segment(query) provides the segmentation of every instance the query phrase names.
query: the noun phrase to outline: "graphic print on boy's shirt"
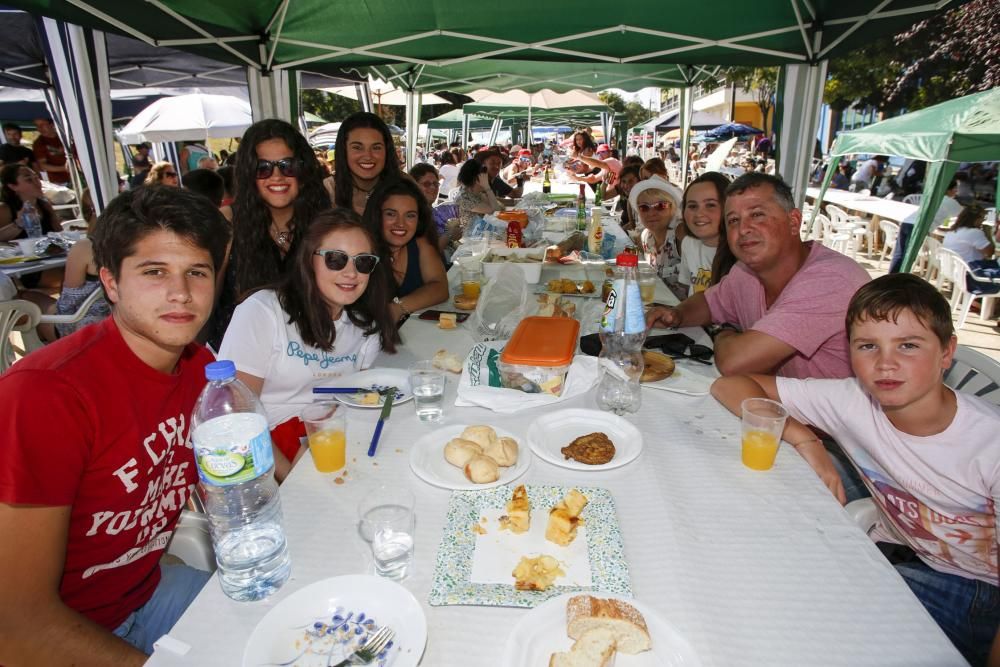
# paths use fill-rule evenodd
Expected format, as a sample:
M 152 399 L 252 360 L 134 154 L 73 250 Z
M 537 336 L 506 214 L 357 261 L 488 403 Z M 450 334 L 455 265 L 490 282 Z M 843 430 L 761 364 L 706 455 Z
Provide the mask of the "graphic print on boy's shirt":
M 993 503 L 992 499 L 986 498 L 984 507 L 976 507 L 972 513 L 963 507 L 961 513 L 945 514 L 932 509 L 914 494 L 902 487 L 900 482 L 889 478 L 878 470 L 858 462 L 873 499 L 879 506 L 888 522 L 880 521 L 873 538 L 877 540 L 881 534 L 889 541 L 907 543 L 930 565 L 948 572 L 973 574 L 988 581 L 997 579 L 997 536 Z

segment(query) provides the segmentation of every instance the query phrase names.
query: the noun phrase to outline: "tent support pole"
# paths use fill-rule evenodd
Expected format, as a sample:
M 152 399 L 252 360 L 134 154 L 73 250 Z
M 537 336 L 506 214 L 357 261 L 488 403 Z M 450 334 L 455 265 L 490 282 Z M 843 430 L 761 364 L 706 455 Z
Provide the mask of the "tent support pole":
M 918 216 L 909 239 L 900 272 L 908 272 L 916 259 L 925 238 L 933 226 L 936 213 L 945 194 L 948 185 L 958 168 L 958 164 L 954 162 L 939 162 L 928 163 Z
M 783 65 L 779 82 L 779 107 L 778 144 L 776 171 L 792 189 L 796 204 L 801 207 L 804 200 L 812 165 L 828 62 L 824 60 L 815 65 Z
M 681 188 L 685 190 L 689 181 L 690 130 L 693 113 L 693 87 L 689 85 L 681 88 L 680 101 L 680 121 L 681 143 L 682 152 L 681 157 Z

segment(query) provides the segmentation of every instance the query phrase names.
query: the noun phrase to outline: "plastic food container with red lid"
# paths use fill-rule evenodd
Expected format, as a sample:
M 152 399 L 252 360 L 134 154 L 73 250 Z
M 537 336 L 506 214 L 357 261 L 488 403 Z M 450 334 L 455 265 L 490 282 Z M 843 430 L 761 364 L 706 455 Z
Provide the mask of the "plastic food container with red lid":
M 502 386 L 531 393 L 547 393 L 557 396 L 561 395 L 566 377 L 572 362 L 579 340 L 579 322 L 573 318 L 553 317 L 527 317 L 520 322 L 500 356 L 499 365 Z

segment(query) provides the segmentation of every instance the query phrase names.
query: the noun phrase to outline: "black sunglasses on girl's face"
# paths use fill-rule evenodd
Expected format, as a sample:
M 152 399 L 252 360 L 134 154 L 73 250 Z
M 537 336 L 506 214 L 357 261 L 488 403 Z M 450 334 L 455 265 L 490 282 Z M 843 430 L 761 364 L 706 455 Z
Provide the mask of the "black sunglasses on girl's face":
M 336 271 L 343 270 L 346 266 L 349 259 L 353 260 L 355 268 L 360 274 L 370 274 L 375 268 L 379 261 L 379 256 L 368 253 L 362 253 L 352 256 L 350 256 L 342 250 L 332 249 L 325 249 L 323 250 L 318 250 L 314 253 L 324 257 L 326 267 L 331 270 Z
M 256 170 L 256 179 L 266 179 L 271 177 L 276 166 L 283 176 L 291 178 L 297 177 L 302 166 L 302 160 L 291 158 L 285 158 L 275 161 L 258 159 Z

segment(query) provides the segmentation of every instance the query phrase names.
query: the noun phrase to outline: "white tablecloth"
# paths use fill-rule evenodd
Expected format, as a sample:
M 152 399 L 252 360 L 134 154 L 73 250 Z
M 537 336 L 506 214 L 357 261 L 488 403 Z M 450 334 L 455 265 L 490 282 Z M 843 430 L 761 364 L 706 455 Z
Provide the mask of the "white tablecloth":
M 639 459 L 620 469 L 597 473 L 570 471 L 535 459 L 521 482 L 532 484 L 587 485 L 607 487 L 614 495 L 635 597 L 659 610 L 693 646 L 705 667 L 739 665 L 945 666 L 966 664 L 870 540 L 852 522 L 796 452 L 783 446 L 771 472 L 753 472 L 740 464 L 739 421 L 709 397 L 694 398 L 646 388 L 640 412 L 627 418 L 643 432 L 645 447 Z M 416 496 L 416 551 L 412 575 L 402 583 L 423 605 L 428 621 L 428 641 L 421 665 L 428 667 L 496 666 L 511 628 L 528 610 L 490 607 L 432 607 L 427 604 L 450 492 L 423 484 L 408 468 L 410 444 L 439 426 L 418 423 L 411 403 L 395 407 L 374 460 L 364 456 L 379 411 L 354 409 L 349 413 L 347 482 L 339 485 L 304 459 L 281 487 L 286 532 L 292 559 L 292 578 L 272 599 L 243 604 L 227 599 L 213 578 L 169 634 L 192 647 L 185 658 L 159 650 L 148 665 L 240 665 L 246 640 L 264 614 L 292 592 L 326 577 L 372 571 L 369 549 L 356 533 L 356 506 L 368 483 L 390 481 L 412 489 Z M 440 331 L 434 323 L 411 318 L 402 329 L 405 346 L 397 355 L 383 355 L 379 365 L 404 367 L 445 347 L 460 354 L 474 343 L 467 329 Z M 552 408 L 501 417 L 484 408 L 454 408 L 456 381 L 448 382 L 445 423 L 490 423 L 524 436 L 531 421 Z M 592 393 L 559 405 L 597 409 Z M 703 343 L 701 330 L 685 330 Z M 665 289 L 657 293 L 658 300 L 670 302 Z
M 898 201 L 884 199 L 837 189 L 828 189 L 824 197 L 824 202 L 833 204 L 849 210 L 864 213 L 893 221 L 900 222 L 920 208 L 918 206 Z M 819 195 L 820 189 L 809 187 L 806 195 L 814 201 Z

